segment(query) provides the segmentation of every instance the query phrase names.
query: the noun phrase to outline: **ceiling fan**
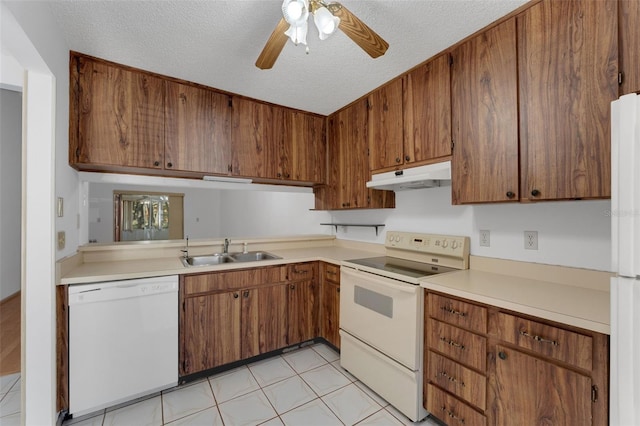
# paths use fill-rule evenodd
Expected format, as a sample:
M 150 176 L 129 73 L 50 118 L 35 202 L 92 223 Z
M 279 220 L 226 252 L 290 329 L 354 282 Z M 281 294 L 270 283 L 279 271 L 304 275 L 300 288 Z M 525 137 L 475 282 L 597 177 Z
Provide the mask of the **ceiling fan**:
M 324 40 L 339 28 L 371 57 L 376 58 L 384 54 L 390 45 L 339 2 L 326 3 L 322 0 L 284 0 L 282 6 L 283 16 L 272 33 L 258 58 L 255 64 L 259 69 L 268 69 L 272 68 L 289 37 L 296 45 L 301 43 L 306 45 L 307 21 L 310 14 L 314 15 L 314 22 L 318 30 L 320 39 Z

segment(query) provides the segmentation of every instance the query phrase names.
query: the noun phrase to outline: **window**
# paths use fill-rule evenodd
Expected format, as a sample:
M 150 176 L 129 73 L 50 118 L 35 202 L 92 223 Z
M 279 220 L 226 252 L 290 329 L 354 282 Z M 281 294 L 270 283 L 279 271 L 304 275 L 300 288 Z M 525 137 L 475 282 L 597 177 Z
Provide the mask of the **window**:
M 114 241 L 166 240 L 183 238 L 183 204 L 184 194 L 156 193 L 145 193 L 126 191 L 114 191 Z

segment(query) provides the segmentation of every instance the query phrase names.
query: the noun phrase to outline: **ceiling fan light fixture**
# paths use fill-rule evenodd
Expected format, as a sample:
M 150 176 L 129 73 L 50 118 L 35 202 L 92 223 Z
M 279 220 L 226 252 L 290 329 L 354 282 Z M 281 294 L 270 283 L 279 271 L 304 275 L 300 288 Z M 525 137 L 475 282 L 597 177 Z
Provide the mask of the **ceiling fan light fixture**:
M 322 6 L 317 8 L 314 12 L 314 22 L 318 30 L 320 39 L 325 40 L 336 31 L 340 23 L 340 19 L 332 14 L 326 7 Z
M 309 0 L 284 0 L 282 5 L 282 9 L 283 15 L 285 19 L 290 25 L 295 26 L 300 26 L 303 22 L 306 23 L 309 15 Z
M 299 25 L 291 25 L 287 31 L 285 31 L 285 35 L 287 35 L 295 45 L 301 44 L 307 45 L 306 37 L 308 29 L 308 25 L 306 21 L 305 21 Z

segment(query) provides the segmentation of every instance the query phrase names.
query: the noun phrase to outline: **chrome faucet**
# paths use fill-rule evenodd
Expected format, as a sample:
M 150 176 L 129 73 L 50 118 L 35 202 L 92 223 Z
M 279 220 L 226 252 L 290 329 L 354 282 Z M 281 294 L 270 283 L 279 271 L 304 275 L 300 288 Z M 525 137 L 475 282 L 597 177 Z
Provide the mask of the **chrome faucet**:
M 188 250 L 189 248 L 189 238 L 187 235 L 186 240 L 186 245 L 185 249 L 179 250 L 183 253 L 183 257 L 186 259 L 189 258 Z
M 227 238 L 225 238 L 223 248 L 223 254 L 228 254 L 228 250 L 230 242 L 231 241 Z

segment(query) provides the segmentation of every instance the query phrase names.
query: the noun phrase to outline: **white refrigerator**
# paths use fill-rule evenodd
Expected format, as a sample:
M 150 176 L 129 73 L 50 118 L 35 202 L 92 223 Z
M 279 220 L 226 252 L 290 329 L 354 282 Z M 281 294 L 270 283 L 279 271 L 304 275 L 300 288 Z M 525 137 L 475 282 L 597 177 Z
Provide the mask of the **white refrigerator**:
M 611 151 L 612 165 L 611 200 L 612 238 L 612 268 L 617 275 L 611 279 L 610 397 L 610 425 L 640 425 L 640 95 L 630 94 L 612 102 Z

